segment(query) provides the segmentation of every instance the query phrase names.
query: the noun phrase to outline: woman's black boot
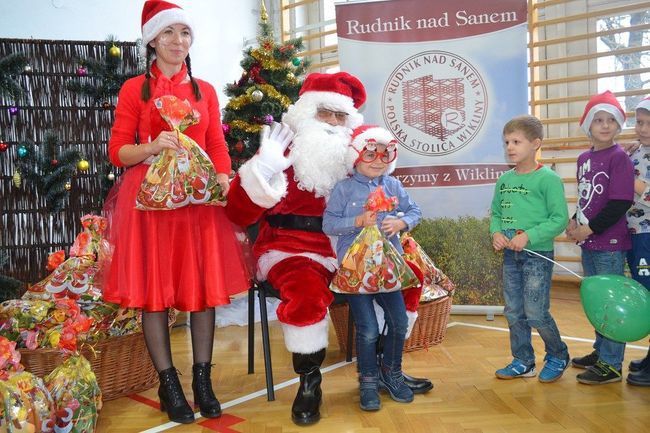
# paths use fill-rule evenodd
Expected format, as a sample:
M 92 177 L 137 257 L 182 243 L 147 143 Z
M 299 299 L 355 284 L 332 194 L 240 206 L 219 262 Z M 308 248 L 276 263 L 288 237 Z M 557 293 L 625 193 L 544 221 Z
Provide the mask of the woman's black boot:
M 221 416 L 222 412 L 220 404 L 215 395 L 212 388 L 211 377 L 211 363 L 197 363 L 193 365 L 193 378 L 192 387 L 194 394 L 194 403 L 199 406 L 200 412 L 203 417 L 210 418 L 216 418 Z
M 158 394 L 160 399 L 160 407 L 161 411 L 167 412 L 169 419 L 175 422 L 185 424 L 191 423 L 195 420 L 194 413 L 186 399 L 178 377 L 177 370 L 173 367 L 159 372 L 160 385 L 158 390 Z

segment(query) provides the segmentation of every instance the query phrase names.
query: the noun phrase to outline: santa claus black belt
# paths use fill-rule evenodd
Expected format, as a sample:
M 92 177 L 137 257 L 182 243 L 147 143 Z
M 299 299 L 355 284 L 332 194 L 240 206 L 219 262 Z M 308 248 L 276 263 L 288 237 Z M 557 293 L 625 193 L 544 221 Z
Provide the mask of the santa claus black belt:
M 289 214 L 276 214 L 274 215 L 268 215 L 266 219 L 270 226 L 274 228 L 279 228 L 295 230 L 299 230 L 313 232 L 322 232 L 322 217 L 308 216 Z

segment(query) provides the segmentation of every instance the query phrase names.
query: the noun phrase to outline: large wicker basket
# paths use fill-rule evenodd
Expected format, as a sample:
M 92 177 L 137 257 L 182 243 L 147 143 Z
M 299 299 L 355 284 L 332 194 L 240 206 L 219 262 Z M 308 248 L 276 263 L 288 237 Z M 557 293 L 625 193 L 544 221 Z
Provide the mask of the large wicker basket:
M 148 389 L 158 383 L 158 377 L 147 351 L 143 334 L 141 332 L 118 337 L 114 337 L 101 341 L 95 345 L 96 356 L 88 349 L 82 351 L 83 355 L 89 360 L 96 375 L 104 400 L 111 400 Z M 57 349 L 40 349 L 34 350 L 20 349 L 22 363 L 26 369 L 42 378 L 63 362 L 62 354 Z
M 425 348 L 441 343 L 445 336 L 451 309 L 452 298 L 449 296 L 429 302 L 420 304 L 418 308 L 418 316 L 410 336 L 405 342 L 404 347 L 404 351 L 408 352 Z M 330 314 L 335 330 L 340 350 L 345 353 L 347 349 L 348 319 L 348 304 L 338 304 L 330 306 Z M 353 353 L 356 353 L 354 346 Z

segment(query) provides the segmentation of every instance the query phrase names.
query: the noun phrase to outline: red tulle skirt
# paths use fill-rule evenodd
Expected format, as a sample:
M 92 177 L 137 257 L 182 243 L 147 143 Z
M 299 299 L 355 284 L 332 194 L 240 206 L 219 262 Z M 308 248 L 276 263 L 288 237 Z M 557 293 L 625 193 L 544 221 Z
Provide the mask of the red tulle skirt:
M 243 231 L 229 221 L 222 206 L 190 205 L 174 210 L 143 211 L 135 209 L 136 195 L 149 165 L 140 164 L 127 170 L 121 177 L 108 196 L 104 211 L 109 221 L 108 238 L 114 249 L 104 284 L 104 300 L 128 307 L 142 308 L 146 311 L 161 311 L 171 307 L 184 311 L 200 311 L 206 308 L 230 303 L 229 296 L 247 290 L 250 285 L 250 272 L 248 262 L 244 259 L 245 237 Z

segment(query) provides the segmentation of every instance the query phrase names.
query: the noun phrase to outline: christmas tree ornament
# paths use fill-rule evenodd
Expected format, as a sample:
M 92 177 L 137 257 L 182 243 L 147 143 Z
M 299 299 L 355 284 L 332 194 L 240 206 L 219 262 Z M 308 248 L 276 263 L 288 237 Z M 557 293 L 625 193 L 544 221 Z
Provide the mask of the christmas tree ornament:
M 70 191 L 72 187 L 71 182 L 67 181 L 69 182 L 66 182 L 64 186 L 65 190 Z
M 24 146 L 20 146 L 17 152 L 18 156 L 21 158 L 22 158 L 26 157 L 28 153 L 28 149 Z
M 76 72 L 77 76 L 78 76 L 82 77 L 87 75 L 88 73 L 87 69 L 85 67 L 81 66 L 77 68 Z
M 109 172 L 107 176 L 108 180 L 113 181 L 115 180 L 115 174 L 111 172 L 110 174 Z
M 235 149 L 238 153 L 242 153 L 244 149 L 244 145 L 242 141 L 238 141 L 235 145 Z
M 270 114 L 268 114 L 264 116 L 264 121 L 265 123 L 270 125 L 274 121 L 274 117 Z
M 264 96 L 264 93 L 258 89 L 255 89 L 251 94 L 251 99 L 252 97 L 253 101 L 258 102 L 262 100 Z
M 224 135 L 228 135 L 230 131 L 230 125 L 226 123 L 223 123 L 222 126 L 222 128 Z
M 298 66 L 300 65 L 301 61 L 298 57 L 292 59 L 292 64 L 297 67 Z
M 121 52 L 120 48 L 114 45 L 112 45 L 109 49 L 109 54 L 113 57 L 118 57 L 120 56 Z
M 77 168 L 81 171 L 86 171 L 89 169 L 90 165 L 88 161 L 84 159 L 81 159 L 77 164 Z
M 13 184 L 18 188 L 21 186 L 22 182 L 22 177 L 20 173 L 20 171 L 16 170 L 13 175 L 12 178 Z
M 288 72 L 286 76 L 289 81 L 293 81 L 295 79 L 295 75 L 291 72 Z
M 20 109 L 16 106 L 10 106 L 8 110 L 10 115 L 15 116 L 19 113 Z
M 32 72 L 32 68 L 31 65 L 28 64 L 24 66 L 24 72 L 28 73 Z
M 105 100 L 102 104 L 102 108 L 105 110 L 109 110 L 112 106 L 110 102 L 106 101 Z
M 0 142 L 0 152 L 5 152 L 7 151 L 9 146 L 8 144 L 4 142 Z
M 56 167 L 58 164 L 58 160 L 56 159 L 52 159 L 51 161 L 51 165 L 54 167 Z

